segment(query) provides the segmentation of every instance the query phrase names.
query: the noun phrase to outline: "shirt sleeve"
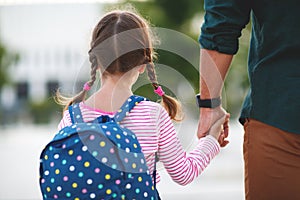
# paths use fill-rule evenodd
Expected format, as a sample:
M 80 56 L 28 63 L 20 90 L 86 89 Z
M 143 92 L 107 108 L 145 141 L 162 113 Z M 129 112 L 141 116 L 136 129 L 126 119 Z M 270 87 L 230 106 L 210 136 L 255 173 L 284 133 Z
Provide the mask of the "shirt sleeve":
M 204 21 L 201 28 L 201 32 L 199 40 L 201 47 L 207 49 L 211 50 L 215 50 L 221 53 L 230 54 L 235 54 L 238 50 L 238 39 L 241 35 L 241 31 L 246 26 L 249 21 L 251 8 L 250 0 L 204 0 L 204 8 L 205 12 Z
M 199 140 L 194 150 L 189 153 L 185 152 L 176 133 L 174 126 L 166 111 L 162 108 L 160 113 L 159 132 L 158 155 L 159 159 L 163 164 L 168 173 L 174 181 L 181 185 L 185 185 L 191 182 L 200 175 L 202 171 L 206 168 L 212 159 L 219 153 L 220 149 L 219 144 L 216 139 L 211 136 L 207 136 Z

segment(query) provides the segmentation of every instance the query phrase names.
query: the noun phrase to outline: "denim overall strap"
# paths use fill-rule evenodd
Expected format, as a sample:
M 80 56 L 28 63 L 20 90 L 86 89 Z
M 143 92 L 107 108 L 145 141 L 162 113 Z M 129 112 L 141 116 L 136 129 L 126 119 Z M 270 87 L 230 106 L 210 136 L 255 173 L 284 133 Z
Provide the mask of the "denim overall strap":
M 128 98 L 117 112 L 114 117 L 115 121 L 118 122 L 122 121 L 124 117 L 126 117 L 129 113 L 134 107 L 136 105 L 142 101 L 149 101 L 145 98 L 140 96 L 134 95 L 133 95 Z
M 75 103 L 77 104 L 70 105 L 68 108 L 72 124 L 81 123 L 83 123 L 84 122 L 82 116 L 82 114 L 80 108 L 79 103 Z

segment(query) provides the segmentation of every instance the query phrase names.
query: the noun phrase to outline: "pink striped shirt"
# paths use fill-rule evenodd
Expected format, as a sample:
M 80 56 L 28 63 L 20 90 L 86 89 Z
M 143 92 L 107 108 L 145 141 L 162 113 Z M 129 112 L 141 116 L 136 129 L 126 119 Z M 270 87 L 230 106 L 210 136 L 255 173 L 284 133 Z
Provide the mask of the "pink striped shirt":
M 158 152 L 158 157 L 173 180 L 181 185 L 185 185 L 191 182 L 207 167 L 210 162 L 220 151 L 220 147 L 216 139 L 211 136 L 208 136 L 199 140 L 194 150 L 188 153 L 184 151 L 179 139 L 178 138 L 172 122 L 165 109 L 160 104 L 149 101 L 143 101 L 135 106 L 132 110 L 123 120 L 121 124 L 135 133 L 139 141 L 146 159 L 151 175 L 154 169 L 154 164 L 155 152 Z M 88 122 L 102 115 L 109 115 L 113 117 L 114 113 L 101 111 L 101 110 L 90 108 L 82 102 L 79 104 L 83 117 L 84 121 Z M 58 127 L 60 129 L 71 124 L 70 116 L 68 111 L 65 111 L 62 119 Z M 157 182 L 160 182 L 160 177 L 157 173 Z

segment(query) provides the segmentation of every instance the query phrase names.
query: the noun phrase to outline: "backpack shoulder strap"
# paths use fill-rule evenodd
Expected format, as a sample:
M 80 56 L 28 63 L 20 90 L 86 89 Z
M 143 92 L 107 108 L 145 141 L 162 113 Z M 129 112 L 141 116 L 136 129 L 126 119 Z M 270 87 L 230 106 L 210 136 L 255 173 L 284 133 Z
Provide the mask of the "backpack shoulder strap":
M 77 104 L 70 105 L 68 108 L 72 124 L 80 123 L 84 122 L 82 116 L 82 114 L 80 108 L 79 103 L 75 103 Z
M 144 97 L 135 95 L 133 95 L 129 97 L 124 103 L 115 115 L 114 118 L 116 122 L 120 122 L 134 107 L 136 105 L 142 101 L 147 101 L 149 100 Z

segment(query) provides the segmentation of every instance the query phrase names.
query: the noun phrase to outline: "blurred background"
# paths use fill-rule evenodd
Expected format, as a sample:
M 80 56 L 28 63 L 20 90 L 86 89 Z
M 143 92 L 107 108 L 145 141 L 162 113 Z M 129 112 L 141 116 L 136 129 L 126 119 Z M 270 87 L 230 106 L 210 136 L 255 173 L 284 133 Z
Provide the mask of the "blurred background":
M 178 97 L 183 104 L 186 118 L 181 124 L 175 124 L 184 148 L 188 151 L 193 148 L 198 116 L 198 109 L 196 109 L 194 95 L 199 92 L 199 76 L 198 72 L 199 54 L 199 48 L 198 39 L 203 18 L 203 0 L 140 0 L 132 1 L 110 0 L 67 0 L 63 1 L 53 0 L 0 0 L 0 161 L 0 199 L 40 199 L 38 176 L 39 154 L 45 145 L 55 134 L 62 112 L 62 107 L 57 105 L 53 100 L 53 96 L 58 88 L 65 94 L 71 95 L 81 90 L 83 83 L 89 79 L 89 64 L 87 54 L 92 31 L 94 27 L 104 13 L 115 8 L 132 6 L 154 26 L 170 30 L 183 35 L 173 39 L 166 35 L 159 35 L 162 47 L 165 41 L 179 45 L 188 53 L 188 58 L 178 55 L 173 47 L 161 48 L 157 47 L 158 58 L 156 62 L 159 78 L 168 93 Z M 247 55 L 250 32 L 249 24 L 243 31 L 240 41 L 240 49 L 234 60 L 226 80 L 223 95 L 223 105 L 231 115 L 230 143 L 192 185 L 181 187 L 172 182 L 161 166 L 159 170 L 162 175 L 162 181 L 159 186 L 159 190 L 163 199 L 181 199 L 185 197 L 192 199 L 243 199 L 243 169 L 242 148 L 243 132 L 242 127 L 237 121 L 242 102 L 249 86 L 247 72 Z M 153 92 L 150 84 L 146 81 L 146 77 L 142 77 L 134 88 L 136 94 L 142 95 L 156 101 L 157 97 Z

